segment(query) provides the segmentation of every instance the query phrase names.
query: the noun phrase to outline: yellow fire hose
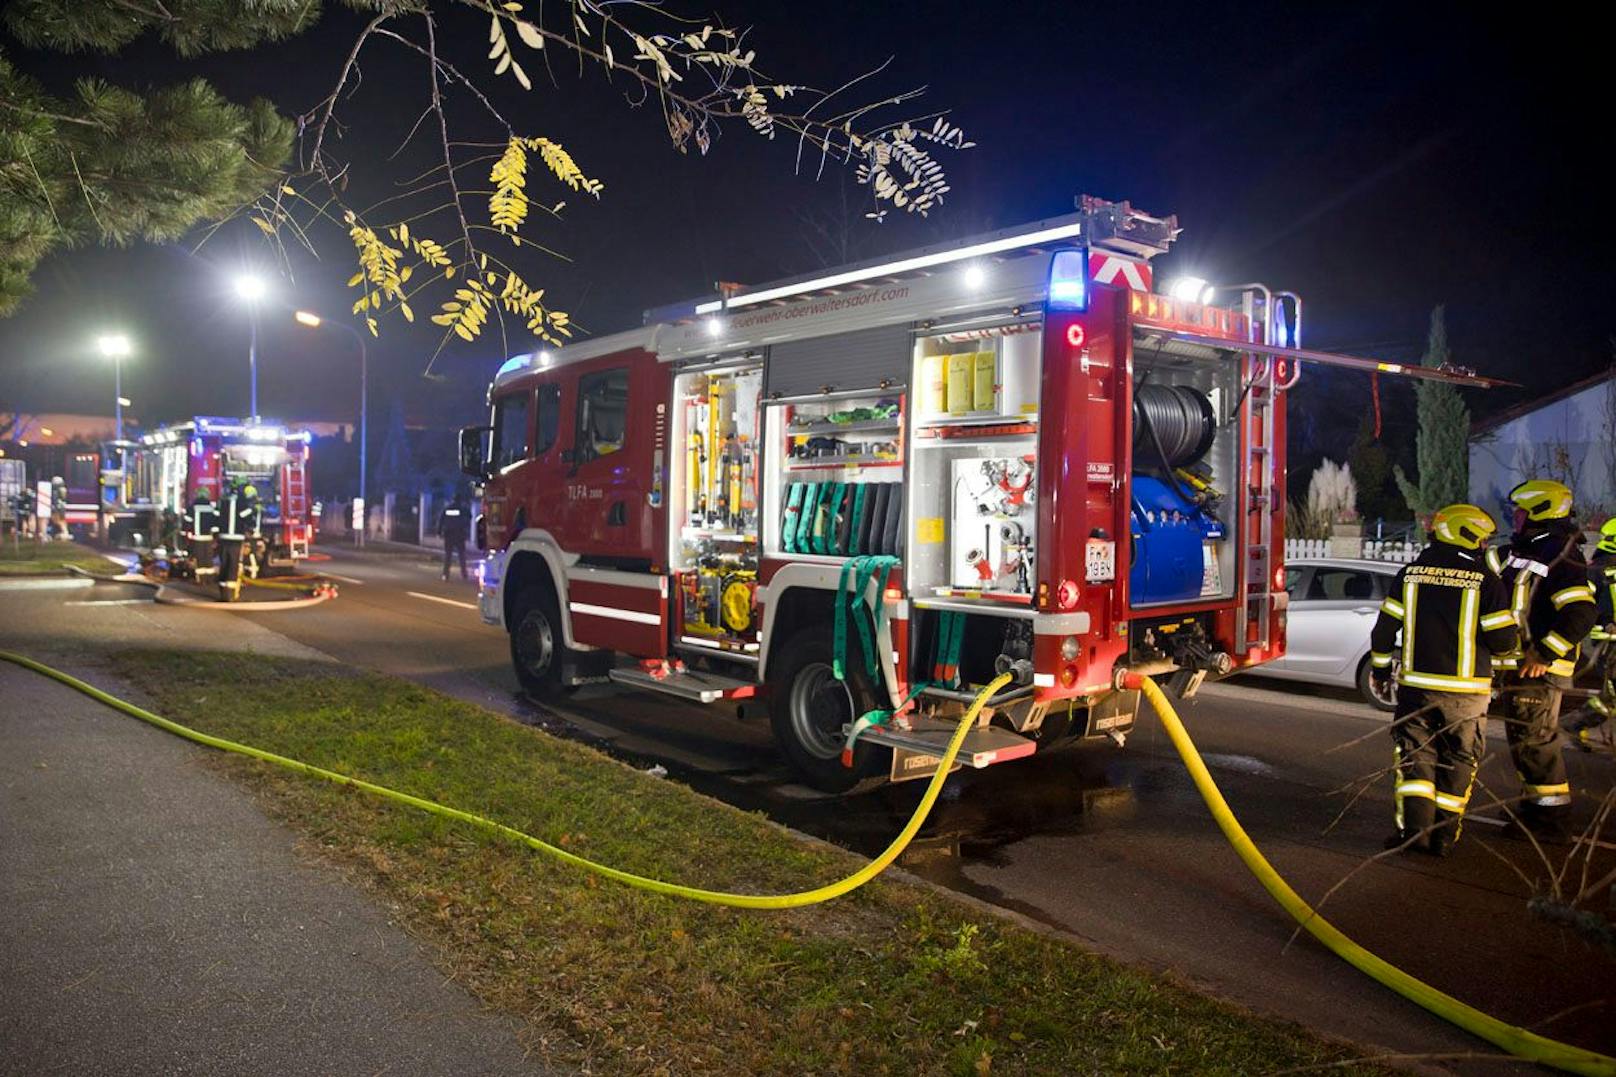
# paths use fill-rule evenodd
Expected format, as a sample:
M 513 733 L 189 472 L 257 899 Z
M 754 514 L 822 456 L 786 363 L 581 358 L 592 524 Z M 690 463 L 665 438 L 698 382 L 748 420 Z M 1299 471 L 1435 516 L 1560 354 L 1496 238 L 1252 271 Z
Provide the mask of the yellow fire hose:
M 304 774 L 348 786 L 437 815 L 468 823 L 528 846 L 574 866 L 644 890 L 719 905 L 756 909 L 790 909 L 824 902 L 858 889 L 886 869 L 907 847 L 933 808 L 965 737 L 989 697 L 1011 679 L 1003 674 L 983 689 L 962 718 L 923 797 L 907 824 L 885 851 L 853 874 L 817 889 L 782 895 L 757 895 L 708 890 L 652 879 L 595 862 L 511 827 L 465 811 L 239 743 L 197 731 L 133 705 L 72 676 L 21 655 L 0 650 L 0 660 L 9 661 L 67 685 L 115 709 L 198 744 L 259 759 Z
M 1568 1045 L 1494 1018 L 1436 989 L 1363 948 L 1323 918 L 1285 882 L 1247 835 L 1222 795 L 1168 698 L 1150 677 L 1128 675 L 1122 686 L 1144 691 L 1222 833 L 1249 870 L 1290 915 L 1327 948 L 1360 971 L 1445 1020 L 1520 1058 L 1574 1073 L 1596 1075 L 1616 1075 L 1616 1058 Z
M 85 682 L 22 655 L 0 650 L 0 658 L 58 681 L 124 713 L 201 745 L 241 754 L 478 827 L 530 847 L 579 868 L 648 891 L 719 905 L 756 909 L 786 909 L 820 903 L 847 894 L 880 874 L 905 850 L 933 808 L 962 743 L 988 698 L 1011 679 L 1002 674 L 980 692 L 961 720 L 915 812 L 887 849 L 851 876 L 812 890 L 780 895 L 758 895 L 709 890 L 652 879 L 592 861 L 516 829 L 478 815 L 189 728 L 113 696 Z M 1316 913 L 1273 868 L 1244 831 L 1216 785 L 1170 701 L 1150 677 L 1129 674 L 1122 687 L 1142 691 L 1152 705 L 1224 836 L 1257 879 L 1296 921 L 1335 954 L 1374 979 L 1449 1022 L 1521 1058 L 1581 1075 L 1616 1075 L 1616 1059 L 1544 1037 L 1485 1014 L 1419 980 L 1361 947 Z

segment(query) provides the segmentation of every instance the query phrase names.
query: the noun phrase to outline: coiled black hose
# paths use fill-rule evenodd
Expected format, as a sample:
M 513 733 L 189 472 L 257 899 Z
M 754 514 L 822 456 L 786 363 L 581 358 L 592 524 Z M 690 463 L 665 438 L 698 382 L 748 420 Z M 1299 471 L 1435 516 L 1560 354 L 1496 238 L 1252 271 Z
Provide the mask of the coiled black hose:
M 1197 463 L 1210 450 L 1216 435 L 1216 418 L 1211 402 L 1205 394 L 1190 386 L 1150 384 L 1141 381 L 1134 389 L 1134 452 L 1136 460 L 1158 457 L 1163 467 L 1169 470 Z

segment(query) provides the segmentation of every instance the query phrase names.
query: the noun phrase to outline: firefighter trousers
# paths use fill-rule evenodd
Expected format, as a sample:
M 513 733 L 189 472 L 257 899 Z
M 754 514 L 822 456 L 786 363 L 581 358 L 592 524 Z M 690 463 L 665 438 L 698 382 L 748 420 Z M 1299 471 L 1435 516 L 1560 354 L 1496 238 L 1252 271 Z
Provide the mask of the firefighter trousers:
M 188 539 L 188 549 L 196 574 L 200 575 L 213 570 L 214 566 L 214 540 L 210 537 Z
M 241 574 L 243 554 L 243 539 L 219 539 L 219 570 L 218 583 L 221 600 L 232 602 L 239 598 L 241 586 Z
M 463 580 L 468 578 L 466 566 L 464 542 L 453 542 L 445 541 L 442 574 L 443 579 L 449 579 L 452 558 L 458 558 L 460 575 Z
M 1400 685 L 1392 730 L 1396 768 L 1394 799 L 1397 828 L 1402 835 L 1429 834 L 1448 844 L 1457 840 L 1476 771 L 1484 750 L 1485 717 L 1489 700 L 1488 693 L 1455 693 L 1424 690 Z
M 1507 738 L 1514 763 L 1522 784 L 1521 815 L 1527 819 L 1565 816 L 1569 811 L 1571 800 L 1566 768 L 1560 744 L 1559 715 L 1563 690 L 1571 685 L 1568 679 L 1555 675 L 1526 679 L 1512 672 L 1501 678 L 1500 686 Z

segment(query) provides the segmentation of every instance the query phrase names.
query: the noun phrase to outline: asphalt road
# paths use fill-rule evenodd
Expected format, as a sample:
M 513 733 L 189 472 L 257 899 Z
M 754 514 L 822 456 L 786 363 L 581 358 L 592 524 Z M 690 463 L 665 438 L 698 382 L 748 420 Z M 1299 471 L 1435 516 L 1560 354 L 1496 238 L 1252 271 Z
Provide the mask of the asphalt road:
M 1374 984 L 1302 936 L 1228 850 L 1155 722 L 1146 715 L 1124 749 L 1092 744 L 956 777 L 903 864 L 912 871 L 1071 933 L 1096 950 L 1164 971 L 1249 1007 L 1400 1055 L 1467 1056 L 1490 1049 Z M 1550 870 L 1531 848 L 1477 821 L 1449 861 L 1394 856 L 1366 864 L 1390 826 L 1389 781 L 1372 779 L 1390 762 L 1384 718 L 1346 696 L 1254 681 L 1211 687 L 1183 713 L 1225 794 L 1258 844 L 1301 894 L 1317 903 L 1330 890 L 1325 914 L 1359 942 L 1446 992 L 1509 1021 L 1589 1047 L 1616 1052 L 1616 957 L 1528 914 L 1527 899 L 1553 890 Z M 439 582 L 435 567 L 417 556 L 339 551 L 319 566 L 339 582 L 341 598 L 304 612 L 238 615 L 348 663 L 402 675 L 579 739 L 646 766 L 657 763 L 698 789 L 864 852 L 882 848 L 914 807 L 918 785 L 891 787 L 851 800 L 825 798 L 795 783 L 774 754 L 761 712 L 698 708 L 659 696 L 605 687 L 585 689 L 555 710 L 521 699 L 507 661 L 505 636 L 477 620 L 474 585 Z M 1570 753 L 1576 789 L 1599 796 L 1610 790 L 1616 770 L 1609 758 Z M 1496 736 L 1481 779 L 1486 790 L 1514 795 L 1508 758 Z M 1489 1075 L 1514 1068 L 1460 1056 L 1437 1064 Z M 1616 867 L 1616 849 L 1594 848 L 1591 879 Z M 1574 891 L 1583 869 L 1580 857 L 1567 880 Z

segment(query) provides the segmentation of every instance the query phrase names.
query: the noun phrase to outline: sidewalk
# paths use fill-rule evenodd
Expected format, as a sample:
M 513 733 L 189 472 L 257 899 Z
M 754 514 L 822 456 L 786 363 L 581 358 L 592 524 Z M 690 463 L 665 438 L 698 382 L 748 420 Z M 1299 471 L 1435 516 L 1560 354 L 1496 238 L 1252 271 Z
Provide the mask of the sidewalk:
M 16 666 L 0 665 L 0 921 L 0 1073 L 168 1073 L 530 1074 L 544 1072 L 517 1041 L 513 1022 L 484 1014 L 474 999 L 433 967 L 431 954 L 394 926 L 385 909 L 330 869 L 299 853 L 294 835 L 263 815 L 248 792 L 202 765 L 201 750 Z

